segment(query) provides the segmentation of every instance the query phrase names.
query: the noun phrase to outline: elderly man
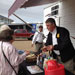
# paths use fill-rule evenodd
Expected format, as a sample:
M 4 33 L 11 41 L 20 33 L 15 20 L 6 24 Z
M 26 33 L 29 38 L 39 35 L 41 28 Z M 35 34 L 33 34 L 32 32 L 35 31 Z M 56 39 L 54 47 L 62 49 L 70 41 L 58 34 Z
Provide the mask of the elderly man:
M 57 27 L 56 24 L 55 20 L 52 18 L 48 18 L 46 21 L 46 25 L 49 32 L 47 40 L 44 47 L 43 46 L 43 50 L 47 50 L 52 51 L 53 57 L 56 58 L 57 56 L 61 57 L 61 60 L 64 65 L 66 69 L 72 72 L 73 72 L 73 67 L 74 67 L 73 63 L 74 65 L 73 58 L 75 55 L 75 51 L 70 39 L 70 35 L 68 30 L 65 28 L 61 27 Z

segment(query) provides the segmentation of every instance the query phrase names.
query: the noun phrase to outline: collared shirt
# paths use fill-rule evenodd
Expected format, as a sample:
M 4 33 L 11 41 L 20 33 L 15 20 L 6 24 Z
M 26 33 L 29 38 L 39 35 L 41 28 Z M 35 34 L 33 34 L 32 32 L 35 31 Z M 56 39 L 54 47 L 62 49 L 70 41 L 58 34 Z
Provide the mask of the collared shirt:
M 57 32 L 57 31 L 56 27 L 55 29 L 52 33 L 51 31 L 52 35 L 52 39 L 53 45 L 54 45 L 58 44 L 56 36 Z M 60 55 L 60 52 L 55 50 L 53 51 L 58 55 Z
M 24 53 L 21 55 L 19 55 L 16 49 L 11 43 L 7 42 L 3 42 L 3 44 L 1 48 L 1 46 L 2 42 L 0 40 L 0 75 L 17 75 L 15 73 L 5 58 L 2 52 L 2 48 L 3 48 L 3 50 L 7 58 L 10 62 L 12 66 L 13 66 L 17 73 L 18 73 L 19 64 L 22 62 L 23 62 L 24 58 L 25 60 L 26 53 Z
M 40 43 L 43 43 L 43 40 L 44 36 L 42 32 L 36 32 L 34 35 L 33 40 L 32 38 L 32 43 L 33 45 L 36 41 Z

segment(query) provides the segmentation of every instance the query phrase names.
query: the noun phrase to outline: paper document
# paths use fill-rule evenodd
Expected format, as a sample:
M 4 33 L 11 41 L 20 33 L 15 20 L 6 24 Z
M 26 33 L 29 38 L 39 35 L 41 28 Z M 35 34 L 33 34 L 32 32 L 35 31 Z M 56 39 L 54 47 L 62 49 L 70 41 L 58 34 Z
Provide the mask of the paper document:
M 32 74 L 40 73 L 44 71 L 40 69 L 39 66 L 35 65 L 31 66 L 27 66 L 28 71 Z

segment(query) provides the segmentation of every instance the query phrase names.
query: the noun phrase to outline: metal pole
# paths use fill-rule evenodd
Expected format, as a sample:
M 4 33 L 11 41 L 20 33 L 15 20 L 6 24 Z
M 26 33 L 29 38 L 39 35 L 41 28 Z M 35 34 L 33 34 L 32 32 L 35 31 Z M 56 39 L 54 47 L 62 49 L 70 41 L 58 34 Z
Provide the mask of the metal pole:
M 15 14 L 13 12 L 13 15 L 17 17 L 19 19 L 25 24 L 27 25 L 32 29 L 33 29 L 39 33 L 38 30 L 35 29 L 31 26 L 25 21 Z
M 25 24 L 29 26 L 29 27 L 33 29 L 33 27 L 31 26 L 25 21 L 15 14 L 12 14 L 15 16 L 19 19 Z

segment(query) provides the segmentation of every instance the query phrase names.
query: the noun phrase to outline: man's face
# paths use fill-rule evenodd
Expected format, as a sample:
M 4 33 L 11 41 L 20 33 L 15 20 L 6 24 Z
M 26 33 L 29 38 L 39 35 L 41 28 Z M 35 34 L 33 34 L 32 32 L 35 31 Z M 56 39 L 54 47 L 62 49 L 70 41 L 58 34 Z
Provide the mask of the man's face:
M 43 30 L 42 26 L 41 28 L 40 26 L 39 31 L 42 32 Z
M 47 29 L 51 32 L 53 32 L 56 26 L 52 23 L 49 22 L 47 23 L 46 24 Z

